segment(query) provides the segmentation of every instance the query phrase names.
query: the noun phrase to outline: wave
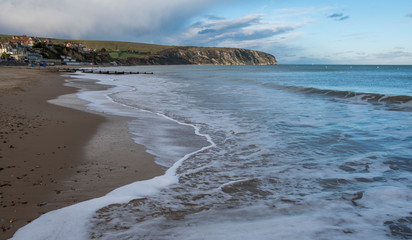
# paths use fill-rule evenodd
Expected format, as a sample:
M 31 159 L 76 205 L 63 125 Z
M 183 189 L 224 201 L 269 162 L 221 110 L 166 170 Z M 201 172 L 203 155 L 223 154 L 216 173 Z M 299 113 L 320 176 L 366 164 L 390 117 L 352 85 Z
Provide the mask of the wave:
M 363 93 L 351 91 L 345 91 L 324 89 L 320 89 L 311 87 L 291 86 L 287 86 L 270 83 L 263 83 L 262 85 L 266 87 L 270 87 L 278 89 L 301 93 L 326 96 L 334 98 L 348 99 L 357 101 L 366 102 L 372 104 L 380 105 L 395 106 L 400 110 L 412 110 L 412 96 L 402 95 L 392 95 L 373 93 Z
M 146 113 L 158 116 L 176 124 L 193 128 L 195 135 L 205 138 L 209 144 L 186 154 L 175 162 L 163 175 L 146 180 L 134 182 L 116 189 L 101 197 L 85 201 L 63 208 L 52 211 L 44 214 L 27 225 L 19 229 L 11 239 L 89 239 L 89 221 L 98 210 L 113 204 L 123 204 L 132 200 L 141 199 L 154 195 L 166 188 L 179 183 L 179 177 L 178 168 L 188 159 L 193 156 L 216 146 L 210 135 L 201 132 L 200 128 L 194 124 L 183 122 L 175 119 L 164 114 L 135 107 L 115 101 L 110 95 L 118 91 L 127 91 L 128 86 L 122 85 L 118 85 L 113 88 L 97 92 L 93 91 L 84 91 L 78 94 L 79 98 L 89 102 L 87 106 L 89 110 L 108 114 L 135 118 L 139 116 L 135 113 Z M 74 78 L 90 79 L 97 80 L 96 83 L 107 86 L 114 80 L 109 80 L 91 75 L 78 74 L 70 76 Z M 111 103 L 116 104 L 115 108 L 111 108 Z M 100 95 L 104 97 L 95 98 Z

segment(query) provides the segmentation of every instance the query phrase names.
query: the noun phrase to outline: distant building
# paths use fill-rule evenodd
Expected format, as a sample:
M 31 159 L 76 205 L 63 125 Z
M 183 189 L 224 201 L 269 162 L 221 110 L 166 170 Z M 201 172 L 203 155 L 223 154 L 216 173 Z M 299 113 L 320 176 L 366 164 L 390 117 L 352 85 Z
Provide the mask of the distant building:
M 27 56 L 27 60 L 30 62 L 38 62 L 43 60 L 43 56 L 41 54 L 37 53 L 29 53 Z
M 46 46 L 51 46 L 55 44 L 51 41 L 52 40 L 47 39 L 46 39 L 43 41 Z
M 20 43 L 19 42 L 17 43 L 9 42 L 7 46 L 7 53 L 13 55 L 20 55 L 25 54 L 27 53 L 27 49 Z
M 71 48 L 83 48 L 83 45 L 79 43 L 73 42 L 66 42 L 66 47 Z
M 25 62 L 31 62 L 29 63 L 37 62 L 41 62 L 45 60 L 41 54 L 33 52 L 23 52 L 25 53 L 20 53 L 11 55 L 11 57 L 15 59 L 16 61 Z
M 80 43 L 72 42 L 67 42 L 66 41 L 65 46 L 69 48 L 76 49 L 80 52 L 87 53 L 93 52 L 94 50 L 95 49 L 88 48 Z
M 61 60 L 57 59 L 45 59 L 45 58 L 41 61 L 44 63 L 50 66 L 59 65 L 61 65 Z
M 3 53 L 10 54 L 10 57 L 16 60 L 16 61 L 25 62 L 38 62 L 43 60 L 43 56 L 40 54 L 40 50 L 33 51 L 27 44 L 29 42 L 24 42 L 22 39 L 24 38 L 18 38 L 14 37 L 13 40 L 15 41 L 10 41 L 6 44 L 4 43 L 0 45 L 0 51 L 1 55 Z
M 32 47 L 35 43 L 40 42 L 42 41 L 36 37 L 32 36 L 29 36 L 23 35 L 21 36 L 13 36 L 11 37 L 13 38 L 9 39 L 9 43 L 20 43 L 22 46 L 27 47 Z
M 7 44 L 1 43 L 0 44 L 0 54 L 7 53 Z
M 76 60 L 69 56 L 65 56 L 61 55 L 61 58 L 64 64 L 70 65 L 71 64 L 76 63 Z
M 12 47 L 15 45 L 11 45 L 8 43 L 0 43 L 0 54 L 4 53 L 9 54 L 13 54 L 13 52 L 16 52 L 17 54 L 17 49 L 16 47 Z

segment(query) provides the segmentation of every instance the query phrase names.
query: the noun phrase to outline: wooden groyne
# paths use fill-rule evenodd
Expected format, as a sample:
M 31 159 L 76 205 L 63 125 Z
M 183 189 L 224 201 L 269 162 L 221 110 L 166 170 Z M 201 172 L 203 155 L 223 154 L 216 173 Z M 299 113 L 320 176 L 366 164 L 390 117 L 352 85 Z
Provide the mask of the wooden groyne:
M 72 73 L 79 71 L 84 73 L 101 74 L 113 74 L 117 75 L 126 74 L 153 74 L 153 72 L 144 72 L 126 71 L 118 71 L 100 70 L 83 69 L 67 68 L 65 69 L 61 69 L 58 71 L 65 72 L 74 72 Z

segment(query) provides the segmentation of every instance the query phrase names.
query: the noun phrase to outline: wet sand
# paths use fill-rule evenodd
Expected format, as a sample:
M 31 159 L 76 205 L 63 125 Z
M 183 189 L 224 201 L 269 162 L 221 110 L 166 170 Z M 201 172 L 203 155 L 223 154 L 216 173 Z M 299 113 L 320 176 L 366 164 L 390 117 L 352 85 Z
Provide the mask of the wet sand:
M 127 129 L 127 123 L 129 119 L 120 117 L 103 115 L 77 110 L 84 109 L 83 103 L 74 99 L 73 95 L 78 89 L 64 86 L 64 78 L 59 73 L 26 68 L 10 67 L 0 67 L 0 227 L 0 239 L 9 239 L 17 229 L 23 226 L 46 212 L 86 200 L 104 195 L 114 189 L 138 180 L 150 179 L 163 173 L 164 169 L 154 163 L 153 157 L 145 152 L 145 148 L 134 143 Z M 67 98 L 72 100 L 73 109 L 50 104 L 46 101 L 66 94 L 73 94 Z

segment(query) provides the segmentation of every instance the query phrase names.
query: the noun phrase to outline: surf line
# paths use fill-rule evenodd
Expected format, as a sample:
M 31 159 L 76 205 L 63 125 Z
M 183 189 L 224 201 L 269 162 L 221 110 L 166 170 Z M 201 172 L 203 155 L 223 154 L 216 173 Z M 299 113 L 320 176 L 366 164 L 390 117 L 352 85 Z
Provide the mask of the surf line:
M 103 107 L 104 102 L 93 102 L 89 100 L 89 104 L 86 104 L 90 107 L 89 109 L 93 111 L 101 111 L 106 114 L 117 115 L 134 118 L 136 118 L 135 114 L 130 114 L 131 112 L 138 111 L 146 113 L 153 114 L 159 116 L 183 126 L 188 126 L 194 129 L 195 134 L 206 139 L 209 145 L 201 148 L 196 151 L 187 154 L 173 164 L 164 174 L 155 178 L 165 177 L 163 178 L 169 177 L 168 181 L 174 182 L 169 185 L 174 183 L 178 183 L 177 169 L 181 166 L 183 162 L 194 155 L 207 150 L 216 146 L 210 135 L 206 134 L 200 132 L 200 128 L 193 124 L 181 122 L 162 113 L 152 111 L 134 106 L 127 105 L 123 103 L 115 101 L 112 96 L 122 92 L 134 92 L 137 90 L 136 87 L 126 84 L 117 83 L 111 88 L 101 91 L 104 97 L 110 102 L 116 105 L 122 106 L 123 108 L 135 110 L 128 113 L 108 110 Z M 97 80 L 95 84 L 106 85 L 110 85 L 112 84 L 105 81 L 115 81 L 115 79 L 99 79 L 96 75 L 96 78 L 91 77 L 84 74 L 79 73 L 71 77 L 76 78 L 89 78 Z M 114 193 L 118 190 L 130 185 L 130 184 L 114 190 L 108 194 Z M 176 178 L 172 181 L 172 175 Z M 112 90 L 119 89 L 116 91 Z
M 101 197 L 82 202 L 46 213 L 20 229 L 16 232 L 12 239 L 31 239 L 35 240 L 52 239 L 67 239 L 68 236 L 73 239 L 89 239 L 89 225 L 90 220 L 98 210 L 111 204 L 119 204 L 126 203 L 135 199 L 140 199 L 157 193 L 169 186 L 178 183 L 178 177 L 177 170 L 185 160 L 196 154 L 207 150 L 216 146 L 209 134 L 200 133 L 200 128 L 193 124 L 185 123 L 169 117 L 164 114 L 126 105 L 115 101 L 110 96 L 113 92 L 102 95 L 110 102 L 121 105 L 127 108 L 157 115 L 181 125 L 192 127 L 198 136 L 205 137 L 210 144 L 195 151 L 187 154 L 176 162 L 162 175 L 148 180 L 138 181 L 118 188 Z M 107 114 L 118 115 L 122 116 L 120 112 L 112 111 L 105 111 L 102 101 L 93 102 L 86 99 L 89 103 L 89 109 L 96 112 L 101 111 Z M 105 85 L 104 80 L 100 79 L 96 79 L 96 84 Z M 117 85 L 113 88 L 119 87 L 123 91 L 125 87 L 130 88 L 130 86 L 121 86 Z M 70 76 L 76 78 L 86 77 L 79 75 Z M 126 114 L 128 118 L 134 116 Z M 92 108 L 90 105 L 98 106 Z M 72 230 L 77 228 L 77 232 Z M 107 89 L 101 92 L 110 90 Z
M 163 175 L 155 177 L 157 180 L 161 180 L 165 184 L 164 188 L 175 183 L 178 183 L 177 169 L 182 165 L 184 161 L 199 153 L 207 150 L 216 146 L 210 135 L 201 133 L 200 128 L 193 124 L 182 122 L 170 117 L 165 114 L 148 110 L 134 106 L 127 105 L 123 103 L 115 101 L 115 100 L 112 96 L 122 92 L 136 92 L 136 87 L 117 82 L 114 86 L 108 89 L 101 91 L 105 99 L 113 104 L 121 106 L 126 109 L 135 110 L 130 112 L 116 111 L 105 109 L 104 105 L 105 103 L 100 101 L 94 102 L 86 99 L 89 103 L 89 109 L 93 111 L 100 111 L 106 114 L 117 115 L 134 118 L 138 117 L 131 112 L 138 111 L 156 115 L 183 126 L 188 126 L 194 129 L 195 134 L 206 139 L 209 145 L 201 148 L 196 151 L 187 154 L 174 163 Z M 134 184 L 143 181 L 138 181 L 118 188 L 107 194 L 119 194 L 123 191 L 122 189 Z M 97 80 L 95 84 L 106 85 L 110 84 L 105 81 L 114 81 L 114 79 L 99 79 L 96 75 L 96 78 L 91 78 Z M 90 79 L 90 77 L 80 73 L 71 77 L 76 78 L 81 78 L 85 77 Z M 130 189 L 129 193 L 136 194 L 135 198 L 141 194 Z M 165 183 L 170 181 L 170 185 Z M 85 92 L 79 94 L 84 94 Z
M 196 135 L 200 136 L 205 138 L 209 144 L 209 145 L 201 148 L 193 152 L 187 154 L 174 163 L 162 176 L 158 176 L 157 178 L 163 177 L 169 181 L 171 181 L 169 185 L 163 187 L 166 187 L 175 183 L 178 183 L 177 169 L 182 165 L 184 161 L 197 154 L 212 148 L 216 147 L 216 143 L 212 139 L 210 135 L 203 133 L 201 133 L 200 128 L 193 124 L 182 122 L 170 117 L 165 114 L 144 109 L 134 106 L 127 105 L 116 101 L 109 95 L 115 95 L 120 92 L 112 92 L 113 93 L 105 94 L 106 98 L 113 103 L 120 105 L 126 108 L 132 108 L 132 109 L 146 113 L 153 114 L 159 116 L 183 126 L 188 126 L 193 128 Z M 122 85 L 123 88 L 130 88 L 129 92 L 133 92 L 137 90 L 134 86 Z M 110 194 L 114 193 L 118 189 L 116 189 L 109 193 Z M 173 176 L 176 178 L 172 181 L 171 176 Z M 101 82 L 97 82 L 100 84 L 105 84 Z M 122 93 L 126 91 L 121 91 Z M 119 187 L 122 188 L 124 187 Z

